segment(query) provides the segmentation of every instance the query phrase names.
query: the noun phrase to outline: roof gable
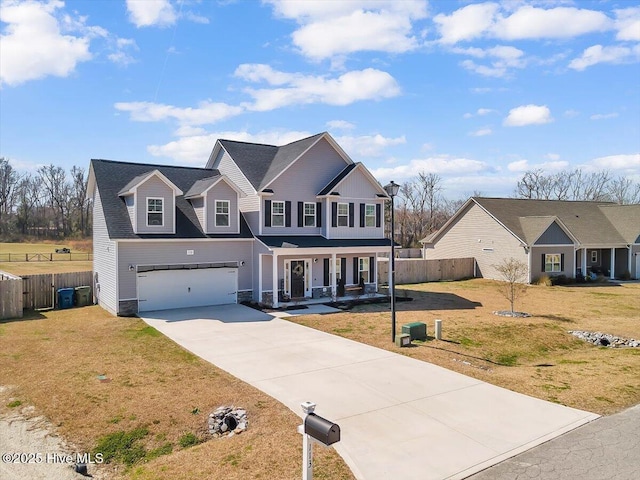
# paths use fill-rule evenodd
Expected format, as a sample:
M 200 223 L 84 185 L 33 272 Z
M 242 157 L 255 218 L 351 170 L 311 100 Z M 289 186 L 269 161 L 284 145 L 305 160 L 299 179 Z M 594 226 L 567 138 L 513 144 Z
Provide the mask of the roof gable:
M 244 195 L 236 185 L 229 181 L 222 175 L 217 175 L 196 181 L 193 185 L 184 195 L 186 199 L 190 199 L 204 196 L 216 185 L 221 182 L 225 183 L 235 191 L 240 196 Z
M 385 191 L 369 171 L 361 162 L 348 164 L 343 170 L 317 194 L 319 196 L 325 196 L 333 194 L 335 192 L 339 191 L 340 185 L 344 183 L 349 178 L 356 174 L 355 172 L 361 173 L 371 184 L 378 192 L 377 195 L 382 198 L 389 198 Z
M 174 191 L 174 195 L 181 195 L 184 193 L 179 188 L 157 169 L 155 169 L 137 176 L 130 180 L 117 194 L 120 196 L 135 194 L 136 190 L 143 184 L 147 182 L 152 177 L 157 177 L 170 188 Z

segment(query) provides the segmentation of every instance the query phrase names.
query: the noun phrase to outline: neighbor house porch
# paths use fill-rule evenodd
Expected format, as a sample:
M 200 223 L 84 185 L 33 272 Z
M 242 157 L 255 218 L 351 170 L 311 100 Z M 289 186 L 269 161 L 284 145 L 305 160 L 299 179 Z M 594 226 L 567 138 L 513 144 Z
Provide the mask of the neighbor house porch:
M 624 276 L 626 272 L 632 273 L 632 262 L 631 247 L 626 245 L 622 247 L 589 247 L 577 248 L 575 252 L 575 277 L 596 275 L 594 276 L 603 276 L 611 279 L 620 278 Z

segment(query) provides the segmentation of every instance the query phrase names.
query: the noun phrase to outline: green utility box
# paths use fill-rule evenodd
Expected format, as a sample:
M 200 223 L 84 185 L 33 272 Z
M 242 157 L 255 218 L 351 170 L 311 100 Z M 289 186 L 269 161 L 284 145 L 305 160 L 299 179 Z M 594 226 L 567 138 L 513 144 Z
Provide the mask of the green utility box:
M 427 340 L 427 328 L 425 323 L 419 322 L 411 322 L 413 323 L 404 324 L 402 327 L 402 334 L 409 334 L 411 340 Z
M 81 286 L 75 288 L 75 300 L 76 306 L 86 306 L 91 305 L 91 286 Z

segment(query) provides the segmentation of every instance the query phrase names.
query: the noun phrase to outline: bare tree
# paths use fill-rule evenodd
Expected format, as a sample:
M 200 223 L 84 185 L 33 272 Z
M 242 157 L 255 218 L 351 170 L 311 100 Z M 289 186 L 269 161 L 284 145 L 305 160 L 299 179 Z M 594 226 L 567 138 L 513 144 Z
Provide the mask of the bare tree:
M 37 210 L 41 203 L 40 187 L 38 181 L 27 173 L 22 179 L 17 189 L 17 200 L 18 206 L 16 210 L 16 225 L 22 235 L 27 235 L 36 224 L 37 220 Z
M 14 207 L 15 196 L 15 192 L 20 180 L 20 176 L 5 157 L 0 157 L 0 233 L 4 233 L 8 232 L 10 228 L 9 224 Z
M 54 213 L 54 225 L 55 229 L 59 235 L 66 236 L 70 231 L 70 223 L 69 219 L 70 205 L 70 187 L 66 177 L 66 171 L 61 167 L 59 167 L 52 165 L 40 167 L 38 171 L 39 177 L 45 192 L 48 204 Z
M 608 195 L 611 200 L 619 204 L 636 204 L 640 203 L 640 183 L 632 181 L 630 178 L 620 176 L 610 181 L 608 187 Z
M 71 202 L 73 209 L 73 219 L 76 223 L 75 228 L 83 235 L 89 235 L 89 221 L 91 204 L 87 196 L 87 181 L 85 177 L 85 171 L 82 167 L 73 166 L 71 170 Z
M 510 303 L 511 309 L 511 314 L 515 315 L 515 301 L 526 292 L 526 286 L 528 267 L 526 263 L 512 257 L 501 262 L 502 263 L 492 266 L 502 275 L 505 284 L 501 286 L 501 292 L 507 299 Z

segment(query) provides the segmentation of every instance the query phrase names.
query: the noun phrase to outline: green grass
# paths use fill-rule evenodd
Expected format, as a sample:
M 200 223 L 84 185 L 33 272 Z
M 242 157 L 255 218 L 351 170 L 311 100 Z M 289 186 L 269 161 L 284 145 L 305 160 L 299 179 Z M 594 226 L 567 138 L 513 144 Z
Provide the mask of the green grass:
M 9 408 L 15 408 L 22 405 L 22 402 L 19 400 L 15 400 L 13 401 L 8 403 L 7 406 Z
M 146 427 L 140 427 L 129 431 L 119 431 L 104 436 L 99 439 L 93 453 L 95 454 L 102 453 L 105 462 L 119 461 L 128 466 L 132 465 L 143 459 L 147 456 L 147 450 L 138 442 L 150 433 Z
M 182 448 L 187 448 L 198 444 L 202 442 L 201 441 L 196 435 L 191 432 L 188 432 L 181 436 L 179 440 L 179 443 Z

